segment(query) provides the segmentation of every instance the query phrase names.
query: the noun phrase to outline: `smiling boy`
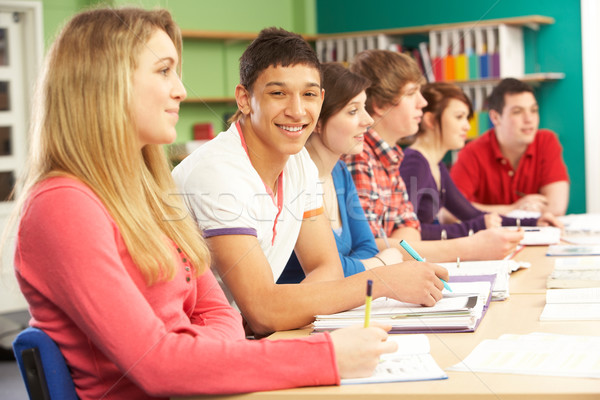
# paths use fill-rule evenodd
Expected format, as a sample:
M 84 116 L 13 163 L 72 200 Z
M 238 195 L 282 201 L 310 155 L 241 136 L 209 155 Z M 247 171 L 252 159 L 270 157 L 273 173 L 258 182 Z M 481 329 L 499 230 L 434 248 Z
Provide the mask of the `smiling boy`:
M 247 48 L 240 60 L 240 84 L 234 89 L 238 108 L 230 128 L 186 158 L 172 173 L 194 218 L 203 230 L 212 253 L 214 268 L 254 333 L 265 334 L 273 331 L 299 328 L 313 321 L 315 315 L 333 313 L 364 304 L 365 280 L 374 278 L 374 297 L 386 296 L 421 304 L 432 305 L 441 298 L 441 278 L 447 278 L 447 271 L 436 265 L 411 262 L 373 269 L 344 279 L 334 238 L 322 206 L 322 193 L 316 168 L 303 146 L 317 123 L 324 95 L 321 85 L 320 64 L 312 48 L 298 35 L 277 28 L 268 28 Z M 307 277 L 301 284 L 279 285 L 275 283 L 290 257 L 294 249 Z

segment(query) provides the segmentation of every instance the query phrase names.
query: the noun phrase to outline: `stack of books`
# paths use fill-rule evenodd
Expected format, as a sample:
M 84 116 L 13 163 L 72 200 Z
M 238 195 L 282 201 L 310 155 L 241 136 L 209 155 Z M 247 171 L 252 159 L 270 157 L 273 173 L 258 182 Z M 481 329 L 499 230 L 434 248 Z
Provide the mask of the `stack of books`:
M 556 258 L 553 272 L 547 277 L 547 289 L 572 288 L 581 288 L 600 287 L 600 257 L 591 256 L 593 257 L 572 257 Z
M 546 293 L 546 304 L 540 317 L 540 321 L 569 321 L 592 320 L 600 320 L 600 288 L 578 288 L 574 289 L 549 289 Z
M 371 305 L 371 321 L 392 327 L 391 333 L 419 333 L 442 332 L 472 332 L 477 328 L 487 309 L 491 298 L 491 288 L 495 279 L 494 275 L 473 277 L 456 277 L 449 282 L 453 292 L 451 293 L 444 291 L 444 296 L 434 307 L 427 307 L 416 304 L 406 303 L 388 298 L 380 298 L 373 301 Z M 314 331 L 327 331 L 350 326 L 363 324 L 365 314 L 365 305 L 351 310 L 329 315 L 317 315 L 314 324 Z

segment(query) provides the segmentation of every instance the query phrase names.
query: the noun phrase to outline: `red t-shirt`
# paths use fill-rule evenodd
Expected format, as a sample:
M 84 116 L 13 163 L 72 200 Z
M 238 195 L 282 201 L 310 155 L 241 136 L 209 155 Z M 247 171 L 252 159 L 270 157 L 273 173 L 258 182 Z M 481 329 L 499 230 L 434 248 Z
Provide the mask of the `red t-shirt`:
M 537 132 L 534 142 L 530 144 L 515 170 L 501 152 L 494 130 L 493 128 L 479 138 L 467 144 L 464 149 L 459 152 L 457 161 L 451 169 L 451 177 L 461 192 L 471 201 L 486 204 L 512 204 L 524 195 L 539 193 L 541 187 L 554 182 L 569 180 L 566 166 L 562 157 L 562 148 L 555 134 L 551 131 L 542 129 Z

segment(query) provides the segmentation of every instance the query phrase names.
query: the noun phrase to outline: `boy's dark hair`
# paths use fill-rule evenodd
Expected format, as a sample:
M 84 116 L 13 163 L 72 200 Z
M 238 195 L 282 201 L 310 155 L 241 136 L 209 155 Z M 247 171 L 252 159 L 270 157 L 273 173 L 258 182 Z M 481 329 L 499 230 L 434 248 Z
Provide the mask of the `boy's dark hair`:
M 514 78 L 504 78 L 493 90 L 487 100 L 487 104 L 488 110 L 494 110 L 501 115 L 505 104 L 505 94 L 518 94 L 526 92 L 534 93 L 533 88 L 529 84 Z
M 286 67 L 301 64 L 313 67 L 320 71 L 320 63 L 315 52 L 309 44 L 299 35 L 280 28 L 270 27 L 262 30 L 254 41 L 249 45 L 240 58 L 240 84 L 244 86 L 247 90 L 251 91 L 253 85 L 261 72 L 271 66 L 275 67 L 278 66 Z
M 299 35 L 280 28 L 270 27 L 262 30 L 257 37 L 246 49 L 240 58 L 240 84 L 251 92 L 254 84 L 261 72 L 272 66 L 279 66 L 286 67 L 300 64 L 312 67 L 318 70 L 322 82 L 320 63 L 316 53 L 308 43 Z M 241 111 L 237 110 L 235 114 L 227 122 L 232 123 L 240 119 L 242 115 Z

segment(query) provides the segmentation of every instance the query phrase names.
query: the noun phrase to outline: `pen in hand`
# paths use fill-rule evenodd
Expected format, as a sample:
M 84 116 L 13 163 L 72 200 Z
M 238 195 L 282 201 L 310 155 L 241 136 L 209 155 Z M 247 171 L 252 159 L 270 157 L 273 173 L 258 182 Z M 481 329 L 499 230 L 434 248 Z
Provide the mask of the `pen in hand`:
M 371 307 L 372 295 L 372 287 L 373 281 L 369 279 L 368 281 L 367 279 L 366 299 L 365 306 L 365 312 L 364 327 L 368 329 L 370 322 Z
M 422 257 L 404 240 L 401 240 L 399 244 L 417 261 L 421 261 L 420 262 L 424 261 Z M 449 286 L 447 282 L 442 279 L 440 279 L 442 282 L 444 286 L 448 291 L 452 292 L 452 290 Z

